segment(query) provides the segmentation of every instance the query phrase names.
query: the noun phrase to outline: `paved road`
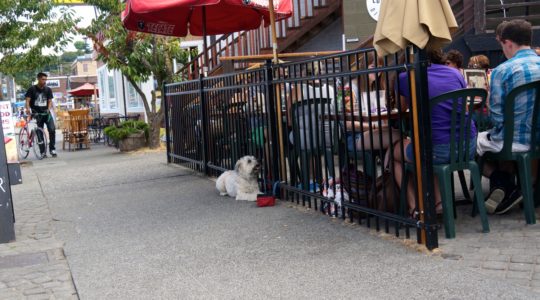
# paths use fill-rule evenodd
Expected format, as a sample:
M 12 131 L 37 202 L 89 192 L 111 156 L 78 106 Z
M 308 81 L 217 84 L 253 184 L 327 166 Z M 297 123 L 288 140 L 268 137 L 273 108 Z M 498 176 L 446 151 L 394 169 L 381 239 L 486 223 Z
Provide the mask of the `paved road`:
M 350 225 L 282 202 L 275 207 L 257 208 L 254 204 L 219 197 L 213 187 L 214 183 L 187 170 L 165 164 L 164 152 L 121 154 L 109 148 L 95 147 L 91 150 L 60 154 L 58 159 L 34 163 L 32 169 L 38 176 L 52 215 L 56 238 L 65 242 L 64 249 L 80 299 L 264 299 L 271 298 L 310 299 L 432 298 L 451 299 L 525 299 L 540 298 L 540 294 L 476 272 L 465 267 L 462 263 L 420 253 L 395 241 L 383 239 L 370 233 L 366 228 Z

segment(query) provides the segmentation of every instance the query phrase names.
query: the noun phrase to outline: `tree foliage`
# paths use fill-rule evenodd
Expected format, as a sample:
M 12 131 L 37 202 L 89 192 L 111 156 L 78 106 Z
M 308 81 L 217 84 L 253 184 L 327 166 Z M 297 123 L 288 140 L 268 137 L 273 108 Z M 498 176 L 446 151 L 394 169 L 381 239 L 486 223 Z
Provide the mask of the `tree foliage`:
M 63 52 L 60 56 L 59 59 L 61 63 L 73 63 L 73 62 L 79 55 L 79 53 L 75 51 L 65 51 L 67 52 Z
M 125 5 L 116 0 L 88 0 L 84 2 L 96 6 L 100 14 L 84 32 L 93 40 L 95 50 L 99 53 L 99 58 L 107 64 L 108 68 L 120 70 L 142 98 L 144 106 L 150 125 L 149 147 L 154 148 L 159 146 L 159 130 L 163 121 L 163 107 L 157 107 L 156 91 L 160 91 L 165 81 L 170 82 L 177 79 L 173 71 L 172 63 L 174 58 L 181 63 L 186 63 L 188 58 L 188 51 L 180 47 L 180 40 L 181 39 L 128 31 L 123 27 L 120 17 Z M 149 100 L 137 84 L 148 80 L 152 75 L 157 83 L 156 89 L 152 94 Z
M 92 51 L 86 41 L 75 41 L 74 44 L 74 46 L 77 50 L 76 54 L 81 55 L 86 54 L 90 54 Z
M 78 20 L 74 17 L 72 9 L 54 6 L 50 0 L 1 0 L 0 5 L 0 72 L 6 74 L 14 76 L 19 84 L 27 84 L 27 76 L 23 73 L 40 71 L 45 67 L 57 61 L 57 56 L 44 54 L 44 50 L 48 49 L 52 52 L 60 53 L 71 41 Z
M 27 70 L 20 70 L 20 71 L 13 75 L 12 76 L 17 84 L 23 88 L 27 88 L 31 86 L 35 80 L 36 78 L 36 72 L 32 70 L 31 71 Z

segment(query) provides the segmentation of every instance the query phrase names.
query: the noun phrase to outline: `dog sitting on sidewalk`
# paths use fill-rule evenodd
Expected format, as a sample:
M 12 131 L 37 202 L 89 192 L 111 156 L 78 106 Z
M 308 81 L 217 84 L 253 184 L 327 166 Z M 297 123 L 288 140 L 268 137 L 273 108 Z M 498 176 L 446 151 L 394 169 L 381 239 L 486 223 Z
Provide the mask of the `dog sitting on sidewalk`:
M 259 161 L 253 156 L 244 156 L 238 160 L 233 171 L 227 171 L 219 176 L 216 182 L 216 187 L 222 196 L 227 196 L 234 197 L 238 200 L 255 201 L 257 200 L 257 196 L 260 192 L 257 180 L 261 167 Z

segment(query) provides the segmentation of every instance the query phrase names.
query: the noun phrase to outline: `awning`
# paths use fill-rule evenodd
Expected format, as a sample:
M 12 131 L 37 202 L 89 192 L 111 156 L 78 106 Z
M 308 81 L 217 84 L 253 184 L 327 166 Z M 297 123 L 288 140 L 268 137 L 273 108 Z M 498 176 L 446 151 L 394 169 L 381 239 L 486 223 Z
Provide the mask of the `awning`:
M 78 97 L 91 96 L 95 94 L 98 95 L 98 90 L 96 86 L 90 83 L 86 83 L 81 86 L 68 92 L 70 95 Z

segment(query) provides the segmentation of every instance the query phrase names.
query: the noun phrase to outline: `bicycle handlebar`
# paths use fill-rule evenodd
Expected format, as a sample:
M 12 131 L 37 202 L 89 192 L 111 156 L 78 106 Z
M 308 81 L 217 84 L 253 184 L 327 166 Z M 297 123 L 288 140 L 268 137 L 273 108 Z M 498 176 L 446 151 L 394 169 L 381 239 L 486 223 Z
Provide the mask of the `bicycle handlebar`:
M 27 116 L 30 118 L 34 118 L 41 115 L 42 116 L 48 116 L 51 114 L 47 112 L 48 113 L 32 113 Z

